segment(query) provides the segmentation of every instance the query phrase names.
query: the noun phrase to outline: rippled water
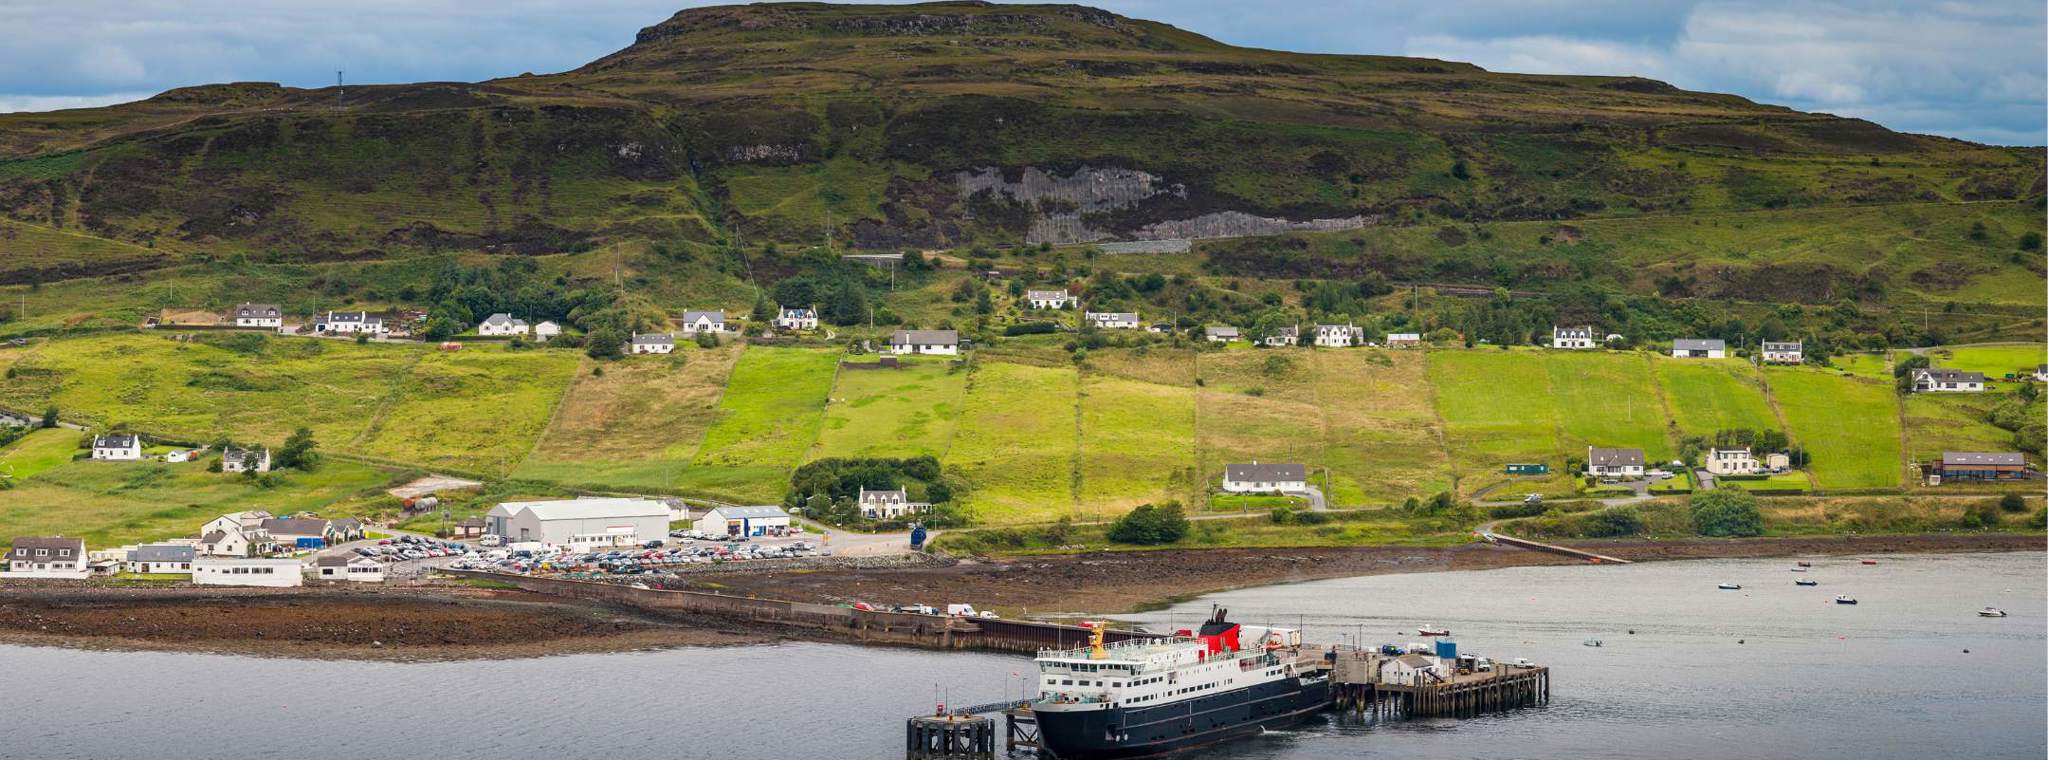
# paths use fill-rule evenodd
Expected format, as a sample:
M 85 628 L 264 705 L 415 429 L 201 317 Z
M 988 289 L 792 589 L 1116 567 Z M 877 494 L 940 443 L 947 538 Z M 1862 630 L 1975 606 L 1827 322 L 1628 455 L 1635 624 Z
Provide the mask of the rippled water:
M 1498 657 L 1528 657 L 1555 668 L 1552 705 L 1478 720 L 1437 720 L 1367 726 L 1336 718 L 1204 753 L 1198 758 L 1759 758 L 2041 758 L 2048 735 L 2048 570 L 2042 553 L 1892 558 L 1867 568 L 1848 560 L 1816 560 L 1817 588 L 1794 588 L 1788 560 L 1707 561 L 1611 567 L 1552 567 L 1334 580 L 1219 594 L 1140 618 L 1151 628 L 1190 624 L 1217 601 L 1245 622 L 1303 623 L 1312 638 L 1407 642 L 1420 622 L 1449 626 L 1463 648 Z M 369 760 L 541 757 L 754 758 L 901 758 L 902 719 L 946 698 L 963 705 L 1015 692 L 1028 660 L 995 655 L 794 644 L 554 657 L 519 661 L 402 664 L 0 647 L 0 673 L 10 694 L 0 712 L 0 758 L 345 758 Z M 1981 620 L 1973 611 L 1988 604 L 2006 608 L 2012 617 Z M 1845 608 L 1827 603 L 1837 593 L 1855 594 L 1863 604 Z M 1722 581 L 1743 583 L 1743 592 L 1716 591 Z M 1607 646 L 1581 647 L 1593 635 Z

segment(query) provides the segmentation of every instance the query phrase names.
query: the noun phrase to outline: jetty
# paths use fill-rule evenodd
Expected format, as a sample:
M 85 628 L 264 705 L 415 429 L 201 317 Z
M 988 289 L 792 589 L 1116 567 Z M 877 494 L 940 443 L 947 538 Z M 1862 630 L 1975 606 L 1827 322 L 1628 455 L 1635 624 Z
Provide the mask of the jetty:
M 1583 559 L 1595 564 L 1632 564 L 1627 560 L 1557 545 L 1543 543 L 1492 532 L 1483 532 L 1479 534 L 1487 542 Z
M 1364 716 L 1394 720 L 1435 717 L 1470 718 L 1487 713 L 1548 704 L 1550 690 L 1549 669 L 1544 666 L 1495 663 L 1486 671 L 1463 672 L 1455 668 L 1419 672 L 1386 667 L 1389 661 L 1412 655 L 1392 655 L 1346 647 L 1336 647 L 1330 657 L 1332 696 L 1336 709 Z M 1389 670 L 1406 674 L 1406 679 L 1388 677 Z

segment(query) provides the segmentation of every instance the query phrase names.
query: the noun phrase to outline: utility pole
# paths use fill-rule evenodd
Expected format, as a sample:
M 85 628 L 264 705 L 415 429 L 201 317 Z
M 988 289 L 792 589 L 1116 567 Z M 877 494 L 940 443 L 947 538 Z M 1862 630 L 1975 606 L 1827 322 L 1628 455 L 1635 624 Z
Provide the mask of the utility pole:
M 340 110 L 343 107 L 345 94 L 344 77 L 345 69 L 337 69 L 336 74 L 337 89 L 335 107 Z

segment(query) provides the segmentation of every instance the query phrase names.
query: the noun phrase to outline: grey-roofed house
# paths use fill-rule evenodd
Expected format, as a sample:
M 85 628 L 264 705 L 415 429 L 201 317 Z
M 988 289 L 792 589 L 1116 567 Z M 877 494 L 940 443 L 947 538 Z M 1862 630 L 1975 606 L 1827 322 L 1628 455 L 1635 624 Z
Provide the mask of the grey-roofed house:
M 124 572 L 144 574 L 190 574 L 197 554 L 196 548 L 189 544 L 145 544 L 137 546 L 128 552 L 123 565 Z
M 94 437 L 91 458 L 95 460 L 120 461 L 137 461 L 142 459 L 142 442 L 137 434 L 109 434 Z
M 1911 370 L 1911 388 L 1916 392 L 1981 392 L 1985 390 L 1986 377 L 1984 373 L 1928 367 Z
M 1067 289 L 1051 290 L 1032 289 L 1026 291 L 1025 299 L 1033 309 L 1065 309 L 1073 298 Z
M 8 575 L 15 577 L 82 579 L 90 574 L 83 539 L 58 536 L 43 537 L 19 536 L 14 538 L 7 556 L 6 568 Z
M 891 352 L 900 355 L 916 354 L 939 355 L 958 355 L 960 343 L 958 332 L 954 330 L 898 330 L 891 336 L 890 347 Z
M 675 340 L 673 335 L 667 333 L 649 334 L 633 333 L 626 347 L 627 354 L 668 354 L 673 352 L 675 348 Z
M 1312 344 L 1320 347 L 1351 347 L 1365 345 L 1364 328 L 1348 324 L 1315 324 L 1315 333 Z
M 234 324 L 239 327 L 268 327 L 273 328 L 281 326 L 283 315 L 280 307 L 276 304 L 245 303 L 236 306 L 232 312 Z
M 928 511 L 932 505 L 928 503 L 910 501 L 905 490 L 900 489 L 886 490 L 870 490 L 863 488 L 858 493 L 856 505 L 866 519 L 884 520 L 893 519 L 912 513 Z
M 778 329 L 792 331 L 805 331 L 818 329 L 819 323 L 817 311 L 814 307 L 806 306 L 797 307 L 779 307 L 775 325 Z
M 268 472 L 272 465 L 271 456 L 266 447 L 259 447 L 252 449 L 232 447 L 223 451 L 221 466 L 221 471 L 225 473 L 238 473 L 252 471 L 260 473 Z
M 560 335 L 562 330 L 559 324 L 551 320 L 546 320 L 535 325 L 532 331 L 535 341 L 544 343 Z
M 1204 334 L 1206 339 L 1211 342 L 1227 343 L 1239 340 L 1242 335 L 1237 327 L 1229 325 L 1212 325 L 1204 327 Z
M 1726 346 L 1725 341 L 1718 339 L 1702 339 L 1682 338 L 1673 340 L 1671 355 L 1675 358 L 1726 358 Z
M 501 536 L 508 542 L 538 542 L 550 546 L 587 548 L 635 544 L 666 537 L 672 513 L 667 503 L 653 499 L 614 497 L 584 497 L 580 498 L 499 503 L 486 514 L 490 534 Z
M 1760 350 L 1763 362 L 1769 364 L 1785 364 L 1794 365 L 1803 364 L 1803 343 L 1798 341 L 1765 341 L 1761 343 Z
M 1941 458 L 1930 469 L 1933 481 L 1950 480 L 2019 480 L 2031 477 L 2024 454 L 2016 452 L 1944 452 Z
M 329 521 L 329 531 L 336 541 L 347 541 L 358 540 L 364 537 L 365 533 L 364 526 L 360 519 L 349 517 L 333 519 Z
M 1299 337 L 1299 331 L 1298 324 L 1276 328 L 1259 342 L 1268 347 L 1281 347 L 1298 345 Z
M 1645 473 L 1645 458 L 1643 450 L 1638 448 L 1613 448 L 1589 447 L 1586 462 L 1587 474 L 1595 477 L 1610 478 L 1641 478 Z
M 324 555 L 315 559 L 309 570 L 316 579 L 331 581 L 362 582 L 382 582 L 385 578 L 386 565 L 381 560 L 349 553 Z
M 1140 314 L 1133 312 L 1087 312 L 1084 317 L 1088 323 L 1099 329 L 1137 329 L 1140 324 Z
M 708 332 L 714 333 L 727 331 L 726 316 L 722 310 L 686 310 L 681 323 L 681 331 L 686 335 L 693 335 Z
M 389 332 L 382 317 L 361 311 L 353 312 L 339 312 L 329 311 L 324 314 L 316 316 L 313 323 L 313 332 L 318 333 L 343 334 L 381 334 Z
M 523 336 L 529 334 L 529 325 L 522 319 L 516 318 L 508 313 L 494 313 L 481 322 L 478 327 L 478 334 L 482 336 Z
M 1555 349 L 1576 350 L 1592 349 L 1597 345 L 1592 326 L 1566 327 L 1554 325 L 1551 347 Z
M 330 521 L 318 518 L 269 518 L 262 521 L 261 526 L 277 543 L 284 546 L 305 548 L 323 546 L 333 537 Z
M 1244 464 L 1226 464 L 1223 479 L 1224 491 L 1234 493 L 1292 493 L 1306 490 L 1306 466 L 1299 463 L 1266 463 L 1253 462 Z

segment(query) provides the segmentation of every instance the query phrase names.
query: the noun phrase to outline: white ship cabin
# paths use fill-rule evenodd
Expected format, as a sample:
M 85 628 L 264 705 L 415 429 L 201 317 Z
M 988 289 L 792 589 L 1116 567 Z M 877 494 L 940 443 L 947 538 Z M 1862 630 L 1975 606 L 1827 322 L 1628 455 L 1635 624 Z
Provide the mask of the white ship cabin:
M 1104 645 L 1102 628 L 1097 629 L 1091 646 L 1062 650 L 1041 650 L 1036 658 L 1040 673 L 1040 695 L 1033 709 L 1051 711 L 1068 711 L 1146 707 L 1292 677 L 1301 635 L 1296 630 L 1211 622 L 1197 635 L 1180 635 L 1160 640 L 1136 640 Z

